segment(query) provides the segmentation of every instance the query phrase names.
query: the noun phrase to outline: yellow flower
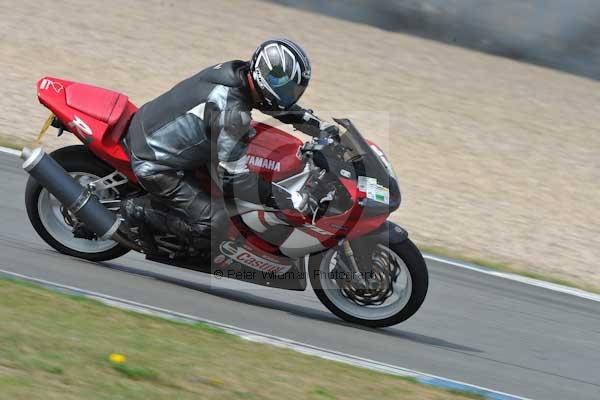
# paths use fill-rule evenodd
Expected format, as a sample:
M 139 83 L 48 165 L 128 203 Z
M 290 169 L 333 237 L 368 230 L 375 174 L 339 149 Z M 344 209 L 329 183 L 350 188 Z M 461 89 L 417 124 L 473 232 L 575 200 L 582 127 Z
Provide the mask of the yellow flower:
M 125 362 L 126 360 L 125 356 L 120 354 L 113 353 L 109 355 L 109 360 L 114 363 L 121 364 Z

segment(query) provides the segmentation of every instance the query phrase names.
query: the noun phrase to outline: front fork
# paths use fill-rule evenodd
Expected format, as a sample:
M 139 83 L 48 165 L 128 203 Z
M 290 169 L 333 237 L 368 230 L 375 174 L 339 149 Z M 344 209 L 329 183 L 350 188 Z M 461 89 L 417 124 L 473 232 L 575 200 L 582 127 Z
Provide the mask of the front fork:
M 353 250 L 349 240 L 344 240 L 341 245 L 344 255 L 349 264 L 347 272 L 350 273 L 351 279 L 358 288 L 367 289 L 376 284 L 375 282 L 371 282 L 370 278 L 371 266 L 367 268 L 361 268 L 358 264 Z M 381 227 L 361 238 L 361 243 L 366 243 L 370 242 L 379 243 L 400 243 L 408 238 L 408 233 L 400 226 L 387 220 Z
M 357 262 L 353 251 L 349 241 L 345 239 L 342 244 L 342 248 L 344 252 L 345 258 L 349 261 L 352 272 L 352 281 L 358 288 L 365 289 L 369 286 Z

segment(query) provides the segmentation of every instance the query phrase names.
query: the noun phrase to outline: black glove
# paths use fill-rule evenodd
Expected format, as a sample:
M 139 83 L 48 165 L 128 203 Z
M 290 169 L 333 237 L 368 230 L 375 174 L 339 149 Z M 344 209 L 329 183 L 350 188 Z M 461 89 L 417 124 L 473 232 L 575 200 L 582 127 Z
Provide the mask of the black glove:
M 331 138 L 337 141 L 339 140 L 339 129 L 337 125 L 331 124 L 326 122 L 322 122 L 320 127 L 320 131 L 319 138 Z

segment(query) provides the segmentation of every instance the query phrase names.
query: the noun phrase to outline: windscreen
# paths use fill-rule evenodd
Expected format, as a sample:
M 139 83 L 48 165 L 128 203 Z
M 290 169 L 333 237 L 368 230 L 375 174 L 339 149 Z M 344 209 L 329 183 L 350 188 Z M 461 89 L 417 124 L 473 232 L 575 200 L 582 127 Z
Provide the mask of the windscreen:
M 400 204 L 400 193 L 397 181 L 389 174 L 388 169 L 381 159 L 374 151 L 369 144 L 351 122 L 346 119 L 335 119 L 335 121 L 347 130 L 341 137 L 341 144 L 351 151 L 351 161 L 353 162 L 355 171 L 360 183 L 361 177 L 372 179 L 376 179 L 376 184 L 383 186 L 383 199 L 377 197 L 377 193 L 372 199 L 367 199 L 365 211 L 370 214 L 380 214 L 392 212 L 398 208 Z

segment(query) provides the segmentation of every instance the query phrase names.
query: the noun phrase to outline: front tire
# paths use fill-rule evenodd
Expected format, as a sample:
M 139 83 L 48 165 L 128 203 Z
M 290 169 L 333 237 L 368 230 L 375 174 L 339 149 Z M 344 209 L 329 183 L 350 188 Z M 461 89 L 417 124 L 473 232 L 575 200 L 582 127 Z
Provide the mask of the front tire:
M 75 238 L 70 227 L 63 217 L 57 200 L 32 177 L 28 178 L 25 194 L 25 203 L 28 216 L 32 225 L 41 238 L 52 247 L 61 253 L 95 262 L 111 260 L 127 253 L 129 249 L 111 240 L 106 240 Z M 79 145 L 60 148 L 49 155 L 70 174 L 80 180 L 94 180 L 112 173 L 114 169 L 100 160 L 84 146 Z M 119 194 L 110 193 L 114 196 Z
M 371 251 L 373 255 L 377 251 L 388 253 L 388 261 L 397 263 L 400 271 L 395 281 L 402 279 L 406 287 L 396 294 L 396 300 L 388 305 L 383 304 L 378 306 L 362 305 L 352 300 L 342 288 L 332 278 L 331 266 L 335 257 L 339 257 L 339 249 L 333 248 L 319 254 L 311 256 L 309 260 L 309 273 L 314 292 L 321 302 L 333 313 L 346 321 L 370 327 L 378 328 L 394 325 L 406 320 L 415 314 L 424 302 L 428 288 L 428 273 L 426 264 L 421 253 L 411 240 L 407 238 L 400 243 L 376 244 L 367 249 L 361 249 L 361 251 Z

